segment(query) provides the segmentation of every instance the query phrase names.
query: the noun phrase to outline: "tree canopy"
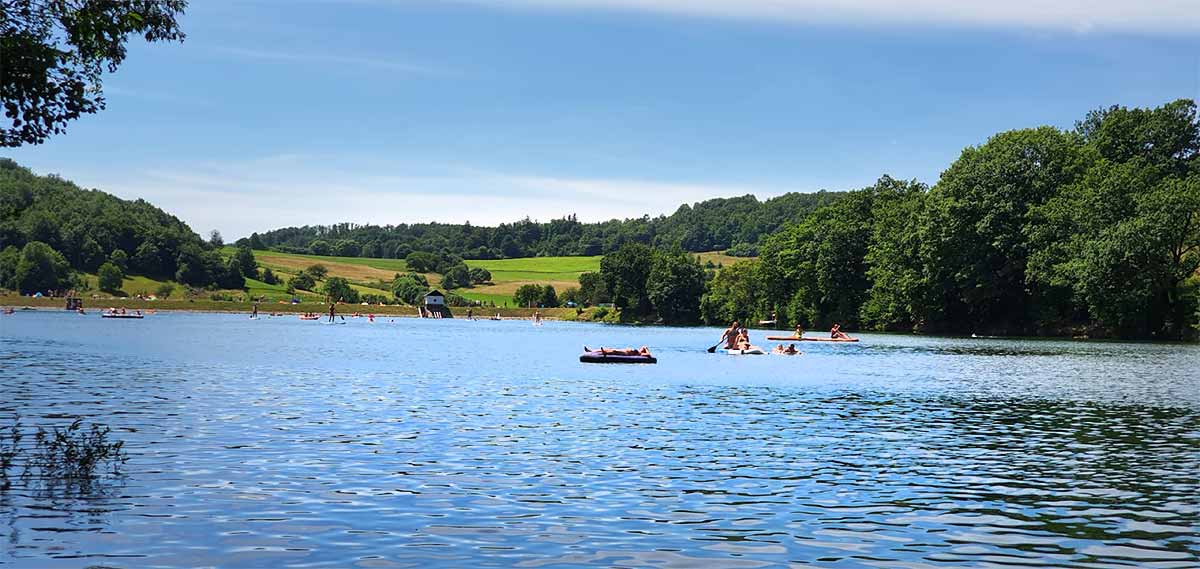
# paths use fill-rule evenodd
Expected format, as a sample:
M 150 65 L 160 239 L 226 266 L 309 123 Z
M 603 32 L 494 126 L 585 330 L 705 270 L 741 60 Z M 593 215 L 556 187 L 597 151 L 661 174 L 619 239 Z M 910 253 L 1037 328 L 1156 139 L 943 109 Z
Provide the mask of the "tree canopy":
M 43 142 L 49 137 L 63 132 L 68 122 L 84 114 L 94 113 L 106 107 L 102 88 L 104 72 L 114 73 L 127 55 L 126 44 L 130 35 L 141 35 L 147 42 L 182 41 L 185 36 L 176 21 L 188 4 L 185 0 L 5 0 L 0 7 L 0 96 L 9 125 L 0 127 L 0 146 L 12 147 Z

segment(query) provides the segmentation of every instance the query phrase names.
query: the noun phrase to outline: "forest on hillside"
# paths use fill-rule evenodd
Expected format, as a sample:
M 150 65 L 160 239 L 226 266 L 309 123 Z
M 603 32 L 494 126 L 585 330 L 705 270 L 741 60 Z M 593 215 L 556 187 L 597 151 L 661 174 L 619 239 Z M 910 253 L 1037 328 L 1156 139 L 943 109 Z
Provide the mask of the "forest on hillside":
M 403 259 L 413 252 L 425 252 L 468 259 L 495 259 L 546 256 L 601 255 L 613 252 L 626 243 L 639 243 L 656 247 L 678 247 L 691 252 L 726 250 L 737 256 L 755 256 L 762 239 L 790 223 L 798 223 L 815 209 L 836 202 L 843 193 L 822 191 L 814 193 L 790 193 L 762 201 L 752 195 L 713 199 L 689 205 L 684 203 L 672 215 L 583 223 L 572 215 L 546 222 L 538 222 L 526 219 L 493 227 L 436 223 L 377 226 L 348 223 L 317 226 L 291 227 L 253 234 L 237 243 L 256 249 L 270 249 L 290 253 Z
M 204 241 L 182 221 L 143 200 L 124 200 L 98 190 L 86 190 L 55 175 L 38 176 L 10 159 L 0 158 L 0 287 L 19 291 L 48 293 L 79 288 L 81 283 L 75 276 L 75 272 L 135 274 L 166 278 L 197 287 L 241 288 L 244 284 L 241 267 L 226 260 L 213 244 Z

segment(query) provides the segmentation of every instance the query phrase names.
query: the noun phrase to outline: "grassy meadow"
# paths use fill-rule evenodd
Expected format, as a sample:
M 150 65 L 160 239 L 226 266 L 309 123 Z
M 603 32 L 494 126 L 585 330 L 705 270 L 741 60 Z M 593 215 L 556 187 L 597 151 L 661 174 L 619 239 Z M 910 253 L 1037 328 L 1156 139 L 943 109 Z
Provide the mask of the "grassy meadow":
M 246 290 L 206 291 L 188 301 L 195 302 L 202 298 L 207 302 L 215 294 L 235 299 L 262 298 L 271 303 L 290 300 L 291 296 L 286 291 L 286 282 L 300 271 L 315 264 L 325 265 L 329 275 L 346 278 L 359 293 L 391 296 L 390 284 L 396 273 L 409 272 L 403 259 L 382 259 L 359 257 L 322 256 L 254 250 L 255 258 L 261 267 L 270 268 L 279 281 L 275 284 L 268 284 L 260 280 L 246 278 Z M 579 274 L 599 271 L 601 256 L 577 256 L 573 257 L 542 257 L 490 260 L 466 260 L 467 266 L 487 269 L 492 274 L 492 282 L 470 288 L 461 288 L 453 291 L 467 298 L 501 306 L 512 306 L 512 298 L 517 288 L 525 284 L 552 285 L 560 293 L 567 288 L 578 286 Z M 174 288 L 171 299 L 183 299 L 187 288 L 170 280 L 155 279 L 138 275 L 128 275 L 123 281 L 122 292 L 129 296 L 154 296 L 162 285 L 171 284 Z M 721 251 L 695 254 L 701 261 L 726 266 L 745 259 L 726 255 Z M 323 295 L 315 292 L 296 291 L 296 296 L 304 303 L 323 301 Z M 108 293 L 98 293 L 98 277 L 94 274 L 83 274 L 93 293 L 106 298 Z M 433 288 L 440 288 L 441 274 L 425 273 Z M 234 248 L 228 246 L 223 252 L 232 256 Z

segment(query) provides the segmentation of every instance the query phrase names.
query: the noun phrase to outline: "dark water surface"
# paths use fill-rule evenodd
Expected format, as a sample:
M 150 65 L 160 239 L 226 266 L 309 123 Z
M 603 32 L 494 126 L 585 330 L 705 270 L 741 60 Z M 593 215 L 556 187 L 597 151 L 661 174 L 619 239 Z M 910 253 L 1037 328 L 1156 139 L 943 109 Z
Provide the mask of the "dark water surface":
M 124 477 L 81 492 L 19 486 L 0 496 L 0 565 L 19 567 L 564 567 L 568 566 L 741 567 L 804 565 L 827 567 L 1200 567 L 1200 346 L 909 337 L 864 334 L 861 345 L 806 344 L 803 357 L 709 355 L 714 330 L 620 327 L 559 323 L 386 320 L 330 326 L 288 318 L 255 320 L 229 315 L 161 314 L 138 321 L 107 321 L 95 316 L 23 312 L 0 318 L 0 426 L 19 413 L 26 425 L 64 425 L 77 415 L 112 426 L 131 454 Z M 661 361 L 656 367 L 578 364 L 581 345 L 650 345 Z

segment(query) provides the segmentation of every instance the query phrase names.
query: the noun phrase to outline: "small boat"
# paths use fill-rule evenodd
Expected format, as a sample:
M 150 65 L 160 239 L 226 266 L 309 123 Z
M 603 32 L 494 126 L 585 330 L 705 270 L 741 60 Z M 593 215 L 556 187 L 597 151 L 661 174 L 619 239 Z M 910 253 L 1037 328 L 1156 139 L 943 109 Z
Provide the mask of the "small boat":
M 598 351 L 589 351 L 581 355 L 579 359 L 580 363 L 643 364 L 654 364 L 658 362 L 654 356 L 606 354 Z
M 765 355 L 767 352 L 757 347 L 752 347 L 752 348 L 743 350 L 739 349 L 727 349 L 726 352 L 730 355 Z
M 777 322 L 777 320 L 761 320 L 757 323 L 761 326 L 774 326 Z
M 786 341 L 793 342 L 797 341 L 820 342 L 859 342 L 859 338 L 821 338 L 815 337 L 799 338 L 792 336 L 767 336 L 766 339 L 770 341 Z
M 312 321 L 319 320 L 321 316 L 308 316 L 303 315 L 299 316 L 300 321 L 301 320 Z
M 118 313 L 110 313 L 106 312 L 101 314 L 101 318 L 122 319 L 141 319 L 144 317 L 142 314 L 128 313 L 124 314 Z

